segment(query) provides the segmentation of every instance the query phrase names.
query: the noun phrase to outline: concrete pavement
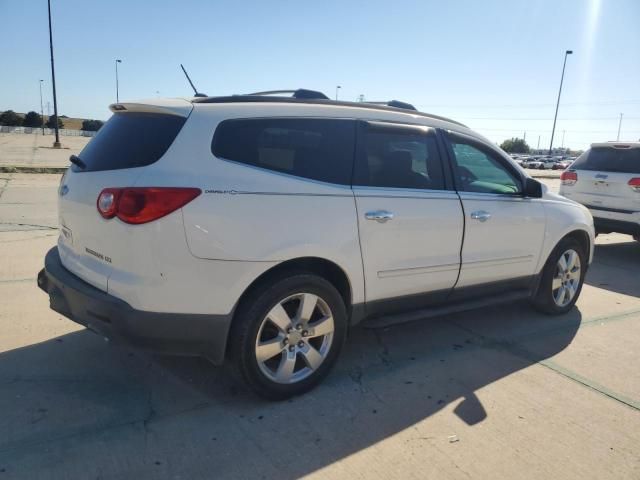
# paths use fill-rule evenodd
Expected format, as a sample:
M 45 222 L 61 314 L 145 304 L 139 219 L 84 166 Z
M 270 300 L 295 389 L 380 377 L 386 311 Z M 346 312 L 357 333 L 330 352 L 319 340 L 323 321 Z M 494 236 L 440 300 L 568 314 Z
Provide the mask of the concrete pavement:
M 289 478 L 422 479 L 426 478 L 559 479 L 640 479 L 640 362 L 637 354 L 640 341 L 640 244 L 623 235 L 598 236 L 595 258 L 577 308 L 562 318 L 549 318 L 532 311 L 525 303 L 489 308 L 378 330 L 354 329 L 338 366 L 324 384 L 309 394 L 287 402 L 269 403 L 256 398 L 235 382 L 229 368 L 213 368 L 203 360 L 154 356 L 114 346 L 48 309 L 47 296 L 36 287 L 35 278 L 46 252 L 56 241 L 56 191 L 59 175 L 0 174 L 0 423 L 0 478 L 168 478 Z
M 62 149 L 54 149 L 52 145 L 55 137 L 51 135 L 42 136 L 40 133 L 32 134 L 0 133 L 0 172 L 14 169 L 18 171 L 59 170 L 69 166 L 69 155 L 78 153 L 90 139 L 90 137 L 72 136 L 61 136 Z

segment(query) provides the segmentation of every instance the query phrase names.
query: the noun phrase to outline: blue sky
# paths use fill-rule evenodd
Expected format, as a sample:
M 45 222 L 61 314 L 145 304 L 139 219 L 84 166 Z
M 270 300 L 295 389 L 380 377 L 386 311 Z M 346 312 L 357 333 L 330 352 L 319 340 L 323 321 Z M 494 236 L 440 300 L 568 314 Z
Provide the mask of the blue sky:
M 107 106 L 115 101 L 114 59 L 120 58 L 120 100 L 165 96 L 183 96 L 191 93 L 178 64 L 184 63 L 198 89 L 212 96 L 272 89 L 305 87 L 320 90 L 333 97 L 336 85 L 341 85 L 340 99 L 355 100 L 361 93 L 369 100 L 400 99 L 414 104 L 422 111 L 453 117 L 497 142 L 526 132 L 530 146 L 548 146 L 565 49 L 575 50 L 568 60 L 555 144 L 559 146 L 565 130 L 564 146 L 583 148 L 592 142 L 616 138 L 619 113 L 624 112 L 621 139 L 640 139 L 640 0 L 416 1 L 319 2 L 287 1 L 125 1 L 52 0 L 59 114 L 104 119 L 109 117 Z M 39 110 L 38 79 L 45 79 L 45 102 L 51 99 L 46 0 L 13 1 L 0 0 L 0 17 L 5 41 L 2 56 L 3 71 L 0 89 L 0 110 Z

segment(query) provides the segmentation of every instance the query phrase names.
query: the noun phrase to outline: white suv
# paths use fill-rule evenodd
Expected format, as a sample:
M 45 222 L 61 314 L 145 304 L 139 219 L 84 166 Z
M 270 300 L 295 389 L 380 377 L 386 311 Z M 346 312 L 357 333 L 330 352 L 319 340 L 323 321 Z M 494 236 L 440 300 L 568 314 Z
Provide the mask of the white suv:
M 585 152 L 565 171 L 561 175 L 561 194 L 588 207 L 594 218 L 597 233 L 608 233 L 615 232 L 629 234 L 640 242 L 640 142 L 626 143 L 608 142 L 592 144 L 590 149 Z
M 218 364 L 231 357 L 249 386 L 268 398 L 283 398 L 309 390 L 326 375 L 340 352 L 349 328 L 362 321 L 392 323 L 528 297 L 536 307 L 552 315 L 567 312 L 576 303 L 593 251 L 594 232 L 591 215 L 585 207 L 547 191 L 490 142 L 457 122 L 415 111 L 410 105 L 395 101 L 385 105 L 331 101 L 319 93 L 301 89 L 289 97 L 251 95 L 149 101 L 111 105 L 114 115 L 76 158 L 61 181 L 59 192 L 60 235 L 58 245 L 48 253 L 38 283 L 49 295 L 52 309 L 104 336 L 166 353 L 201 355 Z

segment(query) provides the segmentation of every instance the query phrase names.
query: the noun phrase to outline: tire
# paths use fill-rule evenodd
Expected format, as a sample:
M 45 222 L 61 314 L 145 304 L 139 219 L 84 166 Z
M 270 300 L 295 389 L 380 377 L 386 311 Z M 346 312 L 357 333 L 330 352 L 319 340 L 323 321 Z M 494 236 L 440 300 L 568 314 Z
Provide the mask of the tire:
M 560 315 L 569 311 L 575 304 L 581 292 L 588 264 L 587 254 L 576 240 L 569 238 L 564 238 L 553 250 L 543 268 L 542 277 L 535 296 L 531 302 L 537 310 L 549 315 Z M 564 257 L 565 264 L 570 264 L 571 255 L 567 256 L 568 252 L 574 252 L 579 260 L 578 271 L 573 268 L 569 268 L 563 273 L 560 266 L 561 257 Z M 565 297 L 559 291 L 565 288 Z M 558 282 L 562 283 L 559 288 L 553 288 L 558 286 Z M 572 290 L 572 296 L 567 298 Z
M 231 357 L 239 374 L 249 388 L 262 397 L 273 400 L 282 400 L 305 393 L 322 381 L 337 360 L 346 338 L 347 330 L 347 311 L 342 297 L 333 285 L 323 278 L 309 272 L 288 272 L 258 286 L 242 302 L 235 317 L 229 341 Z M 301 308 L 305 303 L 313 308 Z M 311 313 L 310 319 L 308 313 L 300 314 L 303 310 Z M 299 323 L 296 318 L 303 318 Z

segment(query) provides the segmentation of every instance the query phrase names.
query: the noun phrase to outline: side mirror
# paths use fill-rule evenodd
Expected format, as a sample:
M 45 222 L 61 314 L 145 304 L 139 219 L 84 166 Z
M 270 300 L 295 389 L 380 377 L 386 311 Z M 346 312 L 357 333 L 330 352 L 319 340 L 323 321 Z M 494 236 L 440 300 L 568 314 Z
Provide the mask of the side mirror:
M 464 400 L 458 404 L 454 410 L 454 413 L 462 420 L 469 425 L 475 425 L 487 418 L 487 414 L 478 397 L 472 392 L 465 396 Z
M 531 198 L 542 198 L 542 184 L 533 178 L 527 177 L 525 182 L 524 195 Z

